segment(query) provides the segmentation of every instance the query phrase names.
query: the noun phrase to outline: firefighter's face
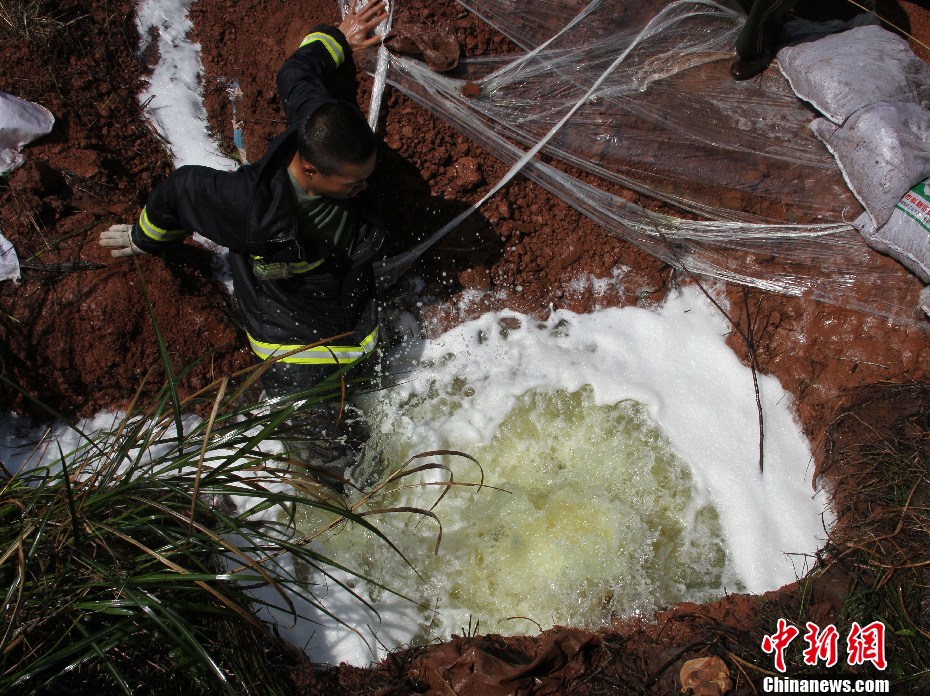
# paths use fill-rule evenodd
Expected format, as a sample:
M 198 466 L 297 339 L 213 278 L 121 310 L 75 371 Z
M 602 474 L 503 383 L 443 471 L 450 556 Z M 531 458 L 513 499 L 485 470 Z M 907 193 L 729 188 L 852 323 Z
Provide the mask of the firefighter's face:
M 366 188 L 368 179 L 373 172 L 376 164 L 376 155 L 374 152 L 367 161 L 360 163 L 344 163 L 334 173 L 324 174 L 308 163 L 304 162 L 305 172 L 308 176 L 308 192 L 317 195 L 321 195 L 336 199 L 345 199 L 352 198 Z

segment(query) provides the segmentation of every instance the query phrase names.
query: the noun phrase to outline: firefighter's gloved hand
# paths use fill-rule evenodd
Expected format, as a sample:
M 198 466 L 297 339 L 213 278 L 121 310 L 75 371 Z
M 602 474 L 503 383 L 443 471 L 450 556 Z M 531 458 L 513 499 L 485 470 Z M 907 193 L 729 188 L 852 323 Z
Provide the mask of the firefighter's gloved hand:
M 126 257 L 146 253 L 132 242 L 131 235 L 132 225 L 126 224 L 115 224 L 101 233 L 99 240 L 100 245 L 111 249 L 111 255 L 116 258 Z
M 339 27 L 346 38 L 350 48 L 353 52 L 373 46 L 382 40 L 381 35 L 369 36 L 372 31 L 388 17 L 384 0 L 379 0 L 370 3 L 361 9 L 357 9 L 355 0 L 350 0 L 346 15 Z

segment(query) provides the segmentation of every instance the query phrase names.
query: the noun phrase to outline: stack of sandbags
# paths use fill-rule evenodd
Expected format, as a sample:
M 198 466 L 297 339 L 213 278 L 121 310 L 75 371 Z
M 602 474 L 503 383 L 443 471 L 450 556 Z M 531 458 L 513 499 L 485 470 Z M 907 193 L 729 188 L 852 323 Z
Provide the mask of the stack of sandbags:
M 913 53 L 905 40 L 878 26 L 863 26 L 810 42 L 784 48 L 778 54 L 779 67 L 798 96 L 812 104 L 826 118 L 818 118 L 810 125 L 816 135 L 832 152 L 849 187 L 866 211 L 852 223 L 872 247 L 895 258 L 924 281 L 930 284 L 930 179 L 930 140 L 930 67 Z

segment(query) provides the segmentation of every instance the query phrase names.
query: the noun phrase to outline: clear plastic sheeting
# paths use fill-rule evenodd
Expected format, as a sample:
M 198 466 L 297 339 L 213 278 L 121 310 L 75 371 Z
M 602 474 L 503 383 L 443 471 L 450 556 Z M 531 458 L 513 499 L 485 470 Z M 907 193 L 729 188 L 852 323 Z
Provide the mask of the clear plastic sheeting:
M 592 2 L 582 19 L 550 40 L 544 49 L 516 61 L 505 59 L 498 69 L 481 79 L 482 95 L 462 105 L 503 126 L 502 134 L 528 146 L 540 140 L 625 51 L 627 56 L 609 74 L 597 92 L 547 146 L 545 152 L 623 186 L 708 216 L 730 219 L 785 222 L 785 208 L 794 213 L 787 222 L 836 221 L 834 200 L 811 200 L 811 185 L 851 200 L 830 156 L 808 131 L 811 114 L 800 105 L 786 81 L 772 69 L 760 84 L 733 81 L 727 70 L 733 51 L 732 47 L 743 20 L 739 13 L 711 2 L 684 1 L 665 6 L 654 2 L 654 15 L 641 24 L 628 25 L 626 15 L 615 14 L 616 2 Z M 790 167 L 792 176 L 776 177 Z
M 392 56 L 387 80 L 488 150 L 614 233 L 681 269 L 790 295 L 803 295 L 893 318 L 912 320 L 917 285 L 870 249 L 849 223 L 863 211 L 844 183 L 833 157 L 809 130 L 813 117 L 778 71 L 770 68 L 758 81 L 734 82 L 727 71 L 735 38 L 746 16 L 736 9 L 706 0 L 577 3 L 530 0 L 459 0 L 469 9 L 526 49 L 526 54 L 463 60 L 458 79 L 436 74 L 419 62 Z M 462 89 L 468 81 L 481 87 L 478 96 L 466 97 Z M 636 193 L 676 208 L 644 201 Z M 544 158 L 526 157 L 538 147 Z M 559 162 L 581 170 L 572 175 Z
M 377 50 L 374 69 L 374 83 L 371 96 L 368 117 L 369 124 L 373 130 L 378 121 L 383 91 L 385 84 L 390 55 L 386 47 L 381 42 Z M 375 28 L 374 34 L 382 37 L 390 34 L 391 28 L 393 22 L 394 0 L 385 0 L 385 9 L 388 17 Z M 354 11 L 360 11 L 370 4 L 371 0 L 339 0 L 341 14 L 344 19 L 354 1 Z

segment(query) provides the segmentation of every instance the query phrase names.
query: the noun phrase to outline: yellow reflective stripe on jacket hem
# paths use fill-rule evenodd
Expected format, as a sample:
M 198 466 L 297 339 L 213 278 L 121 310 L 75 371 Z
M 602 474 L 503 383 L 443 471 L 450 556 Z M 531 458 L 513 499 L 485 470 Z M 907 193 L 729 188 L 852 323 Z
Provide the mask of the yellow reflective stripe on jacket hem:
M 252 349 L 260 359 L 264 360 L 289 353 L 286 357 L 280 358 L 280 362 L 296 364 L 333 365 L 341 365 L 350 364 L 366 357 L 373 351 L 377 342 L 378 327 L 376 327 L 358 346 L 332 345 L 324 345 L 305 348 L 301 344 L 293 345 L 267 343 L 258 340 L 248 335 Z
M 175 230 L 173 231 L 165 230 L 153 224 L 149 219 L 147 213 L 147 209 L 143 207 L 139 220 L 140 227 L 145 235 L 155 241 L 162 242 L 173 241 L 184 234 L 183 230 Z
M 329 53 L 338 67 L 344 62 L 345 56 L 342 48 L 336 39 L 322 32 L 314 32 L 306 36 L 303 40 L 300 47 L 301 48 L 315 41 L 321 42 Z

